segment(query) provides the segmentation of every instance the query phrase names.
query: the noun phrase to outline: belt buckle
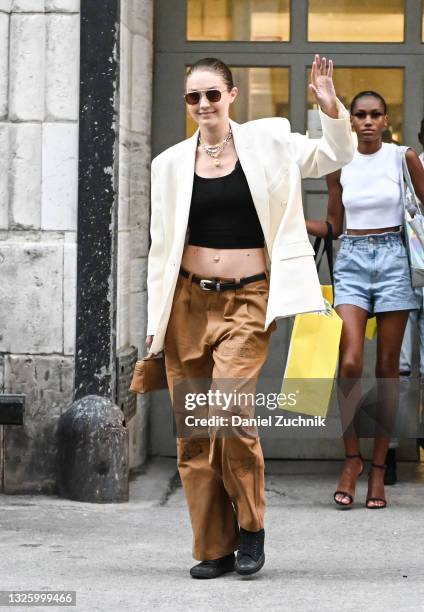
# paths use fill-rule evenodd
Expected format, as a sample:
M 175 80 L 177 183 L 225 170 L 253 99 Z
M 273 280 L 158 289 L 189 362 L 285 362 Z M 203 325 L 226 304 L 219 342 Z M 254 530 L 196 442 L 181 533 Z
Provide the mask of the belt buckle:
M 201 279 L 199 284 L 201 289 L 205 291 L 212 291 L 215 287 L 216 283 L 214 281 L 207 279 Z M 208 286 L 207 285 L 207 284 L 212 285 L 212 287 Z

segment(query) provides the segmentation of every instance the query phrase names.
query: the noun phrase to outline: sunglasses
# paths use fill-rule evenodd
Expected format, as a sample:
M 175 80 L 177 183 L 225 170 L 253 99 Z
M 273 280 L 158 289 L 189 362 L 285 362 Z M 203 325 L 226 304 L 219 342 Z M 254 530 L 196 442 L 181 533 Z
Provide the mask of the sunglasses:
M 219 102 L 221 98 L 223 92 L 219 90 L 215 89 L 211 89 L 207 90 L 201 90 L 189 92 L 184 95 L 185 100 L 188 105 L 195 105 L 199 103 L 201 98 L 201 94 L 204 93 L 208 101 L 214 103 Z

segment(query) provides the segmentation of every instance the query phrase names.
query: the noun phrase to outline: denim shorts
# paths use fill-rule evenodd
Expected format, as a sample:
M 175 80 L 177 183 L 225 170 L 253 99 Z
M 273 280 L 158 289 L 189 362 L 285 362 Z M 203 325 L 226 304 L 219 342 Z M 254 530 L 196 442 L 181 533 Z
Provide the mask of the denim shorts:
M 334 306 L 345 304 L 355 305 L 366 310 L 372 315 L 378 313 L 402 310 L 417 310 L 416 298 L 412 287 L 409 262 L 401 231 L 378 234 L 369 234 L 362 236 L 356 236 L 344 234 L 340 237 L 341 245 L 336 261 L 334 271 Z

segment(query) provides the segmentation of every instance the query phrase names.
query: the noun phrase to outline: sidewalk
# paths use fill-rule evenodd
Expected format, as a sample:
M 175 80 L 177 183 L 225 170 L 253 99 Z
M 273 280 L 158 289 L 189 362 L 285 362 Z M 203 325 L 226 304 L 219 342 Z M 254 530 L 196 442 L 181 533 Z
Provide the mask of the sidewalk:
M 351 610 L 357 612 L 422 610 L 424 597 L 424 464 L 400 464 L 400 484 L 386 489 L 389 507 L 381 512 L 364 509 L 366 477 L 359 480 L 355 505 L 350 511 L 339 510 L 331 500 L 339 468 L 339 462 L 268 461 L 267 468 L 266 565 L 260 573 L 248 580 L 233 573 L 212 581 L 197 581 L 190 578 L 188 571 L 193 562 L 191 555 L 191 531 L 183 495 L 172 459 L 156 459 L 131 484 L 131 501 L 126 504 L 102 505 L 80 503 L 47 496 L 0 496 L 0 571 L 2 590 L 77 590 L 77 608 L 38 607 L 34 610 L 76 609 L 83 612 L 218 611 L 228 610 L 313 611 Z M 3 608 L 24 611 L 30 607 Z

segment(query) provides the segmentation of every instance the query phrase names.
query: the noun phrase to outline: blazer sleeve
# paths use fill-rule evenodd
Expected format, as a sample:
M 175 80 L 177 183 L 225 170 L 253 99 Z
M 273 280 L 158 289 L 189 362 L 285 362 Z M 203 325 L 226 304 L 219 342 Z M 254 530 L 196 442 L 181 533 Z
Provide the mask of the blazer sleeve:
M 147 276 L 147 313 L 148 317 L 147 328 L 147 335 L 155 335 L 159 321 L 157 320 L 163 287 L 162 283 L 165 264 L 164 249 L 164 227 L 162 215 L 159 185 L 155 170 L 155 163 L 153 160 L 151 168 L 151 219 L 150 224 L 151 244 L 148 257 Z
M 319 109 L 323 132 L 323 136 L 319 139 L 311 139 L 304 135 L 291 132 L 290 137 L 292 148 L 292 153 L 300 169 L 302 178 L 318 178 L 337 170 L 351 161 L 354 155 L 355 147 L 350 124 L 350 116 L 346 108 L 337 99 L 337 106 L 339 115 L 337 119 L 331 118 Z

